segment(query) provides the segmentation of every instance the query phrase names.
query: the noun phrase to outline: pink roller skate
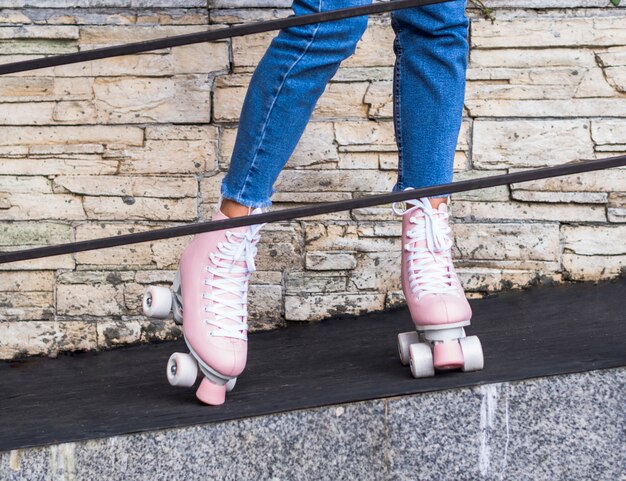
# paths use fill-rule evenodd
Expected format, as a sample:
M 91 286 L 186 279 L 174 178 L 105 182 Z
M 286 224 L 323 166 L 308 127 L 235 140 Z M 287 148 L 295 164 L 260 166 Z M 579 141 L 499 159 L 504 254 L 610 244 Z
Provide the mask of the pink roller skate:
M 183 335 L 190 353 L 173 353 L 167 364 L 167 378 L 171 385 L 190 387 L 196 382 L 199 367 L 203 378 L 196 392 L 198 399 L 207 404 L 218 405 L 225 401 L 225 394 L 234 387 L 237 377 L 244 369 L 247 357 L 247 296 L 250 273 L 255 270 L 254 261 L 261 225 L 198 234 L 182 254 L 178 272 L 175 277 L 171 291 L 163 287 L 152 286 L 147 289 L 143 301 L 144 312 L 147 316 L 165 318 L 173 311 L 175 321 L 183 324 Z M 220 210 L 212 220 L 222 220 L 227 218 Z M 260 213 L 262 209 L 255 209 L 252 214 Z
M 398 334 L 398 347 L 402 365 L 410 364 L 412 375 L 417 378 L 433 376 L 436 370 L 461 369 L 465 371 L 481 370 L 484 364 L 482 348 L 479 339 L 475 336 L 466 337 L 464 327 L 469 325 L 472 312 L 452 263 L 450 232 L 447 203 L 440 204 L 437 210 L 433 209 L 427 197 L 406 202 L 408 209 L 402 213 L 397 211 L 394 204 L 394 212 L 403 216 L 402 237 L 403 246 L 401 275 L 403 290 L 416 331 Z

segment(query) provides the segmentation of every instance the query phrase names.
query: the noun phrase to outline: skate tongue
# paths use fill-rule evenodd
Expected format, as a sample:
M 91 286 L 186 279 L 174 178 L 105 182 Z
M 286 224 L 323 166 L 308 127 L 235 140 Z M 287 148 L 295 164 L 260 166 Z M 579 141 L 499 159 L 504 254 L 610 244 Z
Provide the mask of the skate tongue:
M 429 202 L 428 198 L 423 198 L 419 199 L 413 199 L 405 201 L 407 205 L 407 211 L 414 208 L 420 206 L 427 208 L 430 208 L 433 212 L 438 213 L 448 213 L 448 206 L 446 202 L 442 202 L 437 209 L 433 209 Z
M 246 266 L 249 272 L 254 272 L 256 268 L 254 260 L 255 254 L 255 249 L 250 245 L 251 240 L 250 237 L 254 236 L 262 226 L 244 226 L 231 230 L 234 232 L 245 233 L 247 238 L 248 239 L 240 239 L 239 246 L 235 253 L 234 253 L 232 265 Z M 229 219 L 220 209 L 213 217 L 212 220 L 215 221 Z M 263 212 L 263 208 L 256 208 L 250 214 L 255 215 Z M 239 275 L 235 275 L 235 277 L 243 277 L 246 275 L 240 272 Z
M 419 199 L 412 199 L 405 201 L 406 207 L 406 212 L 416 210 L 416 208 L 420 207 L 424 210 L 433 210 L 427 198 L 421 198 Z
M 423 219 L 423 235 L 421 239 L 414 241 L 417 248 L 426 248 L 432 255 L 434 260 L 438 261 L 436 254 L 447 251 L 451 246 L 451 241 L 448 235 L 449 229 L 441 217 L 441 214 L 447 213 L 447 207 L 446 203 L 441 203 L 437 209 L 433 209 L 428 199 L 426 197 L 415 200 L 406 201 L 410 206 L 405 213 L 416 218 Z

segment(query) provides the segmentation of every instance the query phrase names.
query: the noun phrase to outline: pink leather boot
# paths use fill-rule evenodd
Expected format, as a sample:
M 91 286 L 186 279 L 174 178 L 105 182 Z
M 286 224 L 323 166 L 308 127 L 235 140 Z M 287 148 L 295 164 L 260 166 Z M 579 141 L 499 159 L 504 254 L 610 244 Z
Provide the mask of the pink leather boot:
M 247 297 L 250 274 L 255 270 L 256 245 L 259 240 L 259 231 L 262 225 L 198 234 L 182 254 L 178 273 L 173 284 L 174 293 L 163 287 L 149 287 L 144 298 L 144 313 L 154 317 L 166 317 L 173 306 L 175 320 L 182 318 L 184 338 L 191 354 L 174 353 L 168 362 L 167 373 L 169 384 L 190 387 L 195 383 L 199 368 L 203 377 L 195 395 L 205 404 L 218 405 L 224 403 L 226 391 L 231 389 L 247 363 Z M 228 218 L 219 211 L 212 220 L 220 220 Z M 262 209 L 255 209 L 252 214 L 260 213 Z
M 433 376 L 435 370 L 460 369 L 467 371 L 483 369 L 482 349 L 477 336 L 466 337 L 464 327 L 470 324 L 472 312 L 452 263 L 448 207 L 445 201 L 435 211 L 426 197 L 416 200 L 407 201 L 407 210 L 403 213 L 401 271 L 402 286 L 409 310 L 417 332 L 402 333 L 398 337 L 399 353 L 403 364 L 411 363 L 412 374 L 416 377 Z

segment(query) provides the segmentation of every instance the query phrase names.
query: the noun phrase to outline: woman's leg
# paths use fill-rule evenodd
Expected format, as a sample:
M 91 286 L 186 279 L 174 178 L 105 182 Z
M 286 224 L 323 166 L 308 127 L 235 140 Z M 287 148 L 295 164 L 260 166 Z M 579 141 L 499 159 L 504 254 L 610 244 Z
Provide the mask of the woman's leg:
M 336 72 L 341 61 L 352 54 L 367 25 L 367 17 L 363 16 L 344 20 L 291 28 L 282 30 L 273 41 L 256 69 L 247 92 L 242 111 L 229 171 L 223 182 L 221 192 L 223 197 L 243 206 L 264 207 L 269 205 L 274 183 L 295 148 L 326 85 Z M 292 7 L 296 15 L 312 13 L 367 4 L 372 0 L 295 0 Z
M 465 0 L 457 0 L 441 4 L 394 12 L 392 24 L 396 34 L 395 46 L 396 60 L 394 80 L 394 114 L 399 156 L 398 182 L 394 189 L 416 188 L 451 182 L 452 178 L 454 154 L 461 123 L 468 47 L 467 36 L 468 21 L 465 15 Z M 466 337 L 464 329 L 469 326 L 472 312 L 452 263 L 450 229 L 448 222 L 447 195 L 436 199 L 419 199 L 407 202 L 407 209 L 403 215 L 401 272 L 403 290 L 416 330 L 421 332 L 423 344 L 414 332 L 401 334 L 398 339 L 402 362 L 410 364 L 414 377 L 432 376 L 435 371 L 460 368 L 466 371 L 483 369 L 483 356 L 480 341 L 474 336 Z
M 464 98 L 468 48 L 467 38 L 469 22 L 465 14 L 465 0 L 457 0 L 440 4 L 396 11 L 392 13 L 392 25 L 396 35 L 394 50 L 396 54 L 393 89 L 395 130 L 399 153 L 398 180 L 394 190 L 423 187 L 451 182 L 452 178 L 454 156 L 461 123 Z
M 366 26 L 367 17 L 294 28 L 282 31 L 276 37 L 255 71 L 244 104 L 235 146 L 229 171 L 222 185 L 223 202 L 213 220 L 260 212 L 251 208 L 268 206 L 274 182 L 293 151 L 310 117 L 316 102 L 343 59 L 353 53 L 357 42 Z M 224 403 L 227 389 L 233 386 L 247 363 L 247 337 L 248 323 L 247 304 L 250 275 L 255 269 L 254 260 L 261 225 L 198 234 L 185 250 L 180 263 L 177 302 L 183 309 L 183 334 L 194 358 L 176 356 L 168 363 L 169 376 L 171 384 L 192 385 L 197 373 L 193 368 L 199 362 L 204 377 L 195 394 L 203 403 L 215 405 Z M 295 0 L 293 9 L 298 15 L 354 5 L 368 0 Z M 185 372 L 183 358 L 189 370 L 183 379 L 181 372 Z

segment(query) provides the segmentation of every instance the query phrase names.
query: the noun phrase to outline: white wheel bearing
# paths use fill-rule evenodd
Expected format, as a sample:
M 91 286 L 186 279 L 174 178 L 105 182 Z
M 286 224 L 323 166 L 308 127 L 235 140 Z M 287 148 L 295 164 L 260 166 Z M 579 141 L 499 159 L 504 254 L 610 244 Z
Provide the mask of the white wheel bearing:
M 170 357 L 167 364 L 167 377 L 170 385 L 174 386 L 189 387 L 193 386 L 196 380 L 198 372 L 198 366 L 196 360 L 192 355 L 183 353 L 173 353 Z

